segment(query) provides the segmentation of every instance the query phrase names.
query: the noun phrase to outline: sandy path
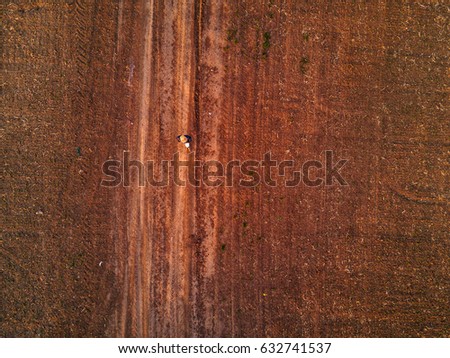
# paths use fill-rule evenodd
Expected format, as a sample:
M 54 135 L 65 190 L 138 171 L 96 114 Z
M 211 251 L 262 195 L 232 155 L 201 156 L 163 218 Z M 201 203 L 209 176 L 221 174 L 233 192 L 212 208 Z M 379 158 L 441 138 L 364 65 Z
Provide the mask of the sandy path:
M 190 243 L 193 226 L 195 206 L 194 191 L 188 186 L 170 186 L 158 189 L 147 186 L 143 188 L 130 188 L 129 202 L 128 267 L 123 284 L 129 288 L 123 299 L 122 306 L 124 335 L 143 336 L 185 336 L 189 330 L 190 314 Z M 188 132 L 193 128 L 194 116 L 194 93 L 195 79 L 194 26 L 195 8 L 182 2 L 171 5 L 145 2 L 142 21 L 145 25 L 143 54 L 140 62 L 139 111 L 136 136 L 131 136 L 133 158 L 137 158 L 143 163 L 149 160 L 173 160 L 173 154 L 180 150 L 180 160 L 188 160 L 187 152 L 177 145 L 175 138 L 178 134 Z M 182 169 L 180 179 L 185 180 L 188 174 Z
M 129 321 L 123 334 L 164 336 L 211 335 L 220 327 L 215 310 L 217 306 L 217 290 L 213 279 L 215 271 L 215 254 L 217 246 L 217 192 L 187 186 L 177 186 L 172 183 L 166 188 L 131 188 L 129 199 L 130 204 L 128 224 L 128 264 L 124 283 L 129 289 L 122 302 L 122 321 Z M 195 139 L 190 159 L 207 160 L 220 159 L 217 134 L 219 129 L 222 101 L 221 84 L 224 73 L 221 56 L 222 40 L 220 35 L 224 30 L 221 26 L 222 6 L 212 5 L 207 9 L 182 2 L 176 3 L 172 6 L 145 2 L 145 27 L 139 98 L 140 105 L 136 138 L 131 137 L 132 153 L 143 162 L 154 159 L 172 159 L 173 154 L 180 150 L 180 160 L 189 160 L 188 153 L 173 140 L 179 133 L 191 133 Z M 187 169 L 181 169 L 181 180 L 187 180 Z M 214 48 L 202 56 L 202 48 Z M 204 13 L 208 14 L 208 19 L 201 19 Z

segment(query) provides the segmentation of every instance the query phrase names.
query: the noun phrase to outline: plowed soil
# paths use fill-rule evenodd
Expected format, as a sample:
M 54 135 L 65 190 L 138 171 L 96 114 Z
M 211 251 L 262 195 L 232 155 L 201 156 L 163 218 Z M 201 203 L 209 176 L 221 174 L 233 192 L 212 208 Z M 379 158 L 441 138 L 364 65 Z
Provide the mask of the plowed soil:
M 212 1 L 104 0 L 2 2 L 2 151 L 5 159 L 2 172 L 1 307 L 0 333 L 9 337 L 440 337 L 449 335 L 449 209 L 448 16 L 446 1 L 360 1 L 348 2 L 273 0 Z M 170 160 L 179 151 L 182 160 L 221 161 L 260 159 L 269 151 L 275 160 L 321 160 L 328 149 L 337 159 L 349 160 L 341 172 L 349 185 L 287 186 L 283 185 L 231 186 L 143 186 L 101 187 L 102 165 L 107 159 L 121 159 L 124 151 L 140 162 Z M 195 138 L 189 155 L 174 138 L 184 132 Z

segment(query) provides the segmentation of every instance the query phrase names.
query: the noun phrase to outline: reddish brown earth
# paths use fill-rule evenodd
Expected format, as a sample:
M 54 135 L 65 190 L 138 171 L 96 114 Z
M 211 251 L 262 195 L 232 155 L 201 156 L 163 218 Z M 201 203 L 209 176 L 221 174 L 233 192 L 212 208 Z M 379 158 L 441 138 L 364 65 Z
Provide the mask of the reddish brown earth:
M 404 2 L 353 2 L 333 4 L 327 1 L 157 1 L 21 1 L 2 3 L 2 96 L 2 150 L 5 159 L 2 172 L 1 306 L 0 335 L 10 337 L 148 336 L 157 337 L 380 337 L 440 337 L 449 335 L 449 210 L 448 31 L 448 8 L 443 1 Z M 263 184 L 254 187 L 198 186 L 138 187 L 135 179 L 129 187 L 101 187 L 103 161 L 121 157 L 125 149 L 133 160 L 171 160 L 178 150 L 183 160 L 259 160 L 269 150 L 275 160 L 295 160 L 297 168 L 306 160 L 323 160 L 325 150 L 332 150 L 336 160 L 349 160 L 341 172 L 349 185 L 285 187 L 281 181 L 274 187 Z M 190 158 L 174 138 L 180 133 L 192 134 L 194 141 Z

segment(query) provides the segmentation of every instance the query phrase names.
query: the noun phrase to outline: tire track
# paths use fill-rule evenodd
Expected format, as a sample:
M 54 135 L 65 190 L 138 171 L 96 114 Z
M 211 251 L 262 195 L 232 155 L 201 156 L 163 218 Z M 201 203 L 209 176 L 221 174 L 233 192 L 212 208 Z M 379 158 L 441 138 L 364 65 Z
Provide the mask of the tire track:
M 189 204 L 192 200 L 189 185 L 185 186 L 172 185 L 172 216 L 167 223 L 170 234 L 170 250 L 168 260 L 168 291 L 166 312 L 167 326 L 169 327 L 168 336 L 182 337 L 188 335 L 189 278 L 186 262 L 190 257 L 187 253 L 188 242 L 192 228 L 189 227 Z M 194 73 L 193 69 L 195 65 L 193 46 L 193 35 L 194 7 L 180 1 L 177 5 L 176 31 L 175 36 L 176 41 L 174 45 L 176 63 L 173 92 L 175 100 L 174 105 L 174 110 L 176 117 L 171 135 L 172 142 L 176 145 L 174 139 L 177 134 L 187 132 L 192 121 L 194 104 Z M 181 151 L 180 160 L 188 160 L 187 152 Z M 182 170 L 181 175 L 182 181 L 187 178 L 187 172 Z
M 148 235 L 146 228 L 145 216 L 146 210 L 146 187 L 134 187 L 138 184 L 134 182 L 129 194 L 128 231 L 128 265 L 125 273 L 124 284 L 129 293 L 123 295 L 122 308 L 122 321 L 125 326 L 122 335 L 128 335 L 141 337 L 147 334 L 142 330 L 148 321 L 142 315 L 144 303 L 143 298 L 143 290 L 142 283 L 145 278 L 142 274 L 147 268 L 143 254 Z M 144 2 L 143 11 L 143 18 L 144 28 L 141 79 L 139 98 L 139 109 L 137 121 L 137 138 L 131 138 L 131 157 L 138 159 L 141 163 L 145 163 L 149 123 L 150 89 L 152 62 L 151 46 L 153 37 L 153 0 L 149 0 Z M 131 320 L 126 322 L 129 315 Z

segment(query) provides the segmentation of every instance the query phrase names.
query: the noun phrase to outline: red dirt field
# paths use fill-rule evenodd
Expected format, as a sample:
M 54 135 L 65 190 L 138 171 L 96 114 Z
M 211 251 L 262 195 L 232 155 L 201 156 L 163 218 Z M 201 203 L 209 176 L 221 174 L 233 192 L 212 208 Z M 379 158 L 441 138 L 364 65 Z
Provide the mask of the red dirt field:
M 279 0 L 226 2 L 222 1 L 94 0 L 53 1 L 2 1 L 2 149 L 4 161 L 2 173 L 1 306 L 0 333 L 5 337 L 448 337 L 450 333 L 449 308 L 449 203 L 448 22 L 449 7 L 442 1 L 362 1 L 344 2 Z M 276 161 L 294 160 L 297 170 L 307 160 L 321 160 L 324 169 L 311 170 L 313 178 L 325 176 L 325 151 L 332 151 L 334 165 L 341 159 L 349 160 L 340 171 L 347 184 L 286 186 L 279 176 L 276 185 L 241 186 L 237 176 L 231 186 L 184 185 L 138 187 L 135 167 L 130 186 L 102 187 L 102 164 L 109 159 L 122 159 L 124 151 L 140 162 L 170 160 L 179 151 L 181 160 L 201 161 L 261 160 L 268 151 Z M 190 156 L 174 138 L 184 132 L 194 137 Z

